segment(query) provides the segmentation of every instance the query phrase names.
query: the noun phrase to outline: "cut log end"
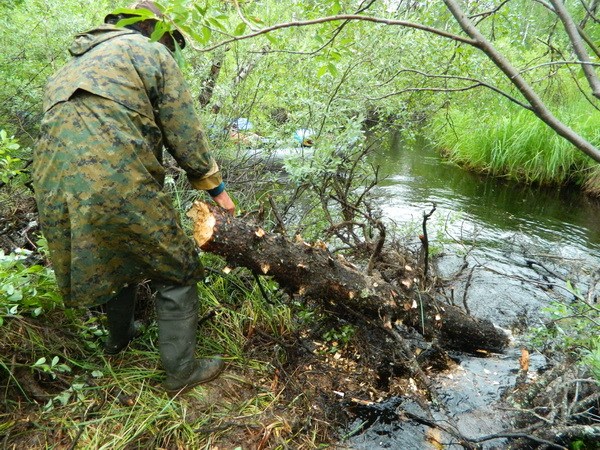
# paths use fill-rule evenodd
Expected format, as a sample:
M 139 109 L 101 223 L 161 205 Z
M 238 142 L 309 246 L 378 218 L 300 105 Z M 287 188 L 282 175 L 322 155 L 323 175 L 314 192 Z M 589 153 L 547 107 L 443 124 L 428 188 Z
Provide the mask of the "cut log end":
M 215 217 L 209 209 L 208 205 L 204 202 L 196 201 L 187 213 L 187 216 L 192 219 L 194 224 L 193 233 L 194 239 L 198 245 L 201 249 L 203 245 L 211 240 L 217 221 Z

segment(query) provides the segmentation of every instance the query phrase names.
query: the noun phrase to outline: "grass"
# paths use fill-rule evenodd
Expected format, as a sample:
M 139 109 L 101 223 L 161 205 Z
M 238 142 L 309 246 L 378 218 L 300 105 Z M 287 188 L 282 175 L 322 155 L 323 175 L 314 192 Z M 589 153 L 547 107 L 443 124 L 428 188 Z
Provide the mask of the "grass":
M 84 310 L 62 310 L 59 303 L 33 318 L 33 308 L 21 309 L 18 314 L 3 314 L 0 337 L 0 370 L 5 399 L 0 410 L 0 431 L 5 448 L 76 448 L 114 449 L 137 448 L 257 448 L 261 441 L 270 448 L 316 448 L 318 437 L 293 432 L 293 424 L 300 416 L 292 405 L 282 410 L 281 390 L 275 387 L 277 351 L 272 344 L 249 343 L 261 333 L 280 337 L 293 329 L 292 314 L 289 307 L 278 301 L 273 283 L 262 280 L 263 289 L 269 297 L 265 298 L 254 280 L 244 270 L 234 270 L 226 275 L 219 271 L 225 264 L 217 257 L 204 255 L 206 264 L 216 268 L 207 272 L 205 285 L 200 283 L 201 317 L 212 312 L 213 317 L 203 322 L 199 329 L 197 351 L 198 356 L 221 353 L 228 361 L 228 369 L 219 379 L 190 391 L 180 398 L 169 399 L 159 386 L 163 376 L 157 349 L 157 326 L 151 319 L 142 337 L 134 341 L 126 351 L 114 357 L 106 357 L 100 348 L 104 334 L 99 326 L 104 317 L 97 312 Z M 30 383 L 44 388 L 33 399 Z M 56 365 L 36 364 L 43 357 L 48 363 L 60 355 Z M 0 309 L 9 311 L 5 296 L 0 298 Z
M 442 117 L 436 119 L 439 132 L 437 143 L 439 147 L 444 149 L 450 159 L 471 169 L 530 183 L 551 184 L 573 183 L 584 186 L 593 174 L 594 162 L 564 139 L 559 136 L 532 113 L 512 105 L 501 104 L 499 99 L 493 99 L 486 109 L 479 109 L 465 105 L 449 110 L 445 119 L 450 119 L 442 126 Z M 552 109 L 558 117 L 594 144 L 600 144 L 600 113 L 575 97 L 567 96 L 566 100 Z

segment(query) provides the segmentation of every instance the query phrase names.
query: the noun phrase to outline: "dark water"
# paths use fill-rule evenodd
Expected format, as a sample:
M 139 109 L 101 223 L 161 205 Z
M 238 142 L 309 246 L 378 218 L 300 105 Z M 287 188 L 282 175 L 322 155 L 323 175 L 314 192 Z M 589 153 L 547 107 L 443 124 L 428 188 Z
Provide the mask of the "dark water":
M 460 213 L 463 220 L 471 227 L 479 227 L 483 239 L 493 241 L 506 233 L 514 232 L 572 248 L 576 251 L 591 252 L 597 255 L 600 248 L 600 202 L 591 200 L 574 189 L 520 185 L 513 182 L 468 172 L 455 165 L 443 161 L 432 147 L 421 141 L 413 145 L 406 145 L 397 137 L 392 137 L 389 145 L 383 145 L 375 161 L 380 164 L 388 179 L 382 183 L 388 202 L 385 211 L 387 216 L 394 219 L 407 219 L 427 209 L 430 203 L 435 202 L 440 210 L 438 214 Z
M 409 244 L 418 247 L 423 213 L 429 212 L 435 202 L 437 210 L 428 222 L 428 233 L 434 250 L 437 273 L 446 283 L 445 298 L 467 306 L 473 315 L 491 320 L 499 326 L 514 331 L 516 344 L 501 355 L 485 358 L 460 355 L 460 363 L 455 370 L 439 375 L 436 380 L 437 394 L 446 403 L 436 419 L 443 423 L 452 422 L 463 435 L 473 438 L 498 432 L 510 426 L 497 404 L 503 392 L 512 387 L 519 365 L 518 334 L 528 327 L 538 326 L 546 319 L 544 309 L 554 301 L 565 301 L 573 297 L 566 288 L 568 280 L 584 294 L 597 293 L 598 261 L 600 254 L 600 204 L 571 189 L 519 185 L 513 182 L 474 174 L 443 161 L 432 147 L 422 141 L 408 145 L 395 136 L 380 149 L 374 160 L 387 178 L 377 192 L 384 217 L 397 225 Z M 402 417 L 401 411 L 411 407 L 410 400 L 393 398 L 379 408 L 389 409 L 379 420 L 365 422 L 365 417 L 357 417 L 354 428 L 363 423 L 367 424 L 343 442 L 348 448 L 365 449 L 391 448 L 406 449 L 462 448 L 448 435 L 432 439 L 427 437 L 433 430 L 425 425 Z M 531 373 L 545 365 L 544 357 L 533 352 Z M 506 442 L 495 440 L 482 445 L 486 449 L 505 448 Z
M 468 266 L 467 272 L 472 271 L 469 288 L 466 294 L 460 280 L 449 287 L 455 298 L 465 299 L 473 314 L 491 319 L 500 326 L 511 327 L 517 319 L 531 323 L 537 321 L 540 311 L 553 300 L 566 295 L 567 279 L 585 294 L 593 285 L 600 253 L 600 202 L 588 198 L 575 189 L 519 185 L 514 182 L 471 173 L 441 159 L 432 147 L 423 142 L 408 146 L 397 138 L 392 138 L 381 150 L 375 159 L 387 177 L 379 191 L 384 216 L 406 231 L 408 241 L 417 246 L 423 214 L 430 211 L 434 202 L 438 208 L 428 223 L 428 230 L 440 277 L 451 279 L 464 261 Z

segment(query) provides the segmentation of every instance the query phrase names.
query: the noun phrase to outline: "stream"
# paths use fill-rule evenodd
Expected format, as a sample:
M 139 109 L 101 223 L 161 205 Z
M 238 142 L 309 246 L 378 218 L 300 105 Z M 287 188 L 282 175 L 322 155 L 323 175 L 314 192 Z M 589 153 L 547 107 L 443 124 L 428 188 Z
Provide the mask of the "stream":
M 442 160 L 431 146 L 422 140 L 408 146 L 397 136 L 392 136 L 380 149 L 372 162 L 379 164 L 386 178 L 376 192 L 385 220 L 395 223 L 410 245 L 418 249 L 423 213 L 429 213 L 434 203 L 437 209 L 426 224 L 437 275 L 446 282 L 442 293 L 446 300 L 466 306 L 473 316 L 489 319 L 497 325 L 513 332 L 514 344 L 503 354 L 484 358 L 461 354 L 452 355 L 459 363 L 451 370 L 437 375 L 434 381 L 438 397 L 445 405 L 434 410 L 435 420 L 441 424 L 454 426 L 467 438 L 476 438 L 510 429 L 505 410 L 496 405 L 503 393 L 513 386 L 519 366 L 519 336 L 529 328 L 542 326 L 547 313 L 543 310 L 554 301 L 567 301 L 574 296 L 567 288 L 567 279 L 583 295 L 596 295 L 597 262 L 600 255 L 600 203 L 587 198 L 575 190 L 521 185 L 500 179 L 471 173 Z M 417 404 L 407 398 L 391 398 L 385 402 L 366 407 L 348 427 L 341 448 L 364 449 L 463 449 L 452 436 L 415 419 L 426 415 Z M 532 350 L 529 375 L 533 378 L 546 364 L 545 357 Z M 481 445 L 486 449 L 506 448 L 506 441 L 495 439 Z

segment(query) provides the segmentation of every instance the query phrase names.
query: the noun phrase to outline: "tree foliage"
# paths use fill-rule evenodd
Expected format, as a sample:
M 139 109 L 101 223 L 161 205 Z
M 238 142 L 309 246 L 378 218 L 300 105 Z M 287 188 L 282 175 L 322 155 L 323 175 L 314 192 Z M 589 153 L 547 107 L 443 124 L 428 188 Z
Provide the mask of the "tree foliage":
M 195 92 L 200 93 L 212 85 L 203 113 L 206 124 L 221 129 L 238 117 L 250 118 L 263 135 L 282 139 L 300 127 L 315 129 L 320 137 L 332 136 L 340 131 L 338 125 L 353 117 L 360 121 L 375 120 L 384 127 L 401 125 L 404 129 L 437 115 L 443 117 L 449 105 L 491 117 L 507 107 L 508 100 L 533 113 L 578 148 L 598 160 L 593 138 L 575 122 L 566 126 L 559 104 L 572 99 L 562 94 L 582 96 L 582 114 L 598 115 L 593 86 L 596 55 L 595 2 L 565 2 L 552 2 L 524 0 L 473 2 L 422 2 L 398 0 L 372 1 L 214 1 L 164 0 L 158 4 L 165 13 L 164 30 L 177 26 L 186 36 L 191 50 L 185 51 L 187 76 Z M 0 127 L 19 137 L 27 133 L 26 146 L 35 136 L 44 81 L 67 58 L 66 48 L 73 34 L 101 22 L 106 13 L 129 5 L 119 2 L 34 1 L 28 2 L 11 1 L 3 5 L 1 37 L 4 50 L 0 67 L 5 85 L 0 110 Z M 577 26 L 577 36 L 565 32 L 565 17 Z M 286 121 L 273 119 L 277 111 L 285 111 Z M 579 64 L 586 53 L 589 63 Z

